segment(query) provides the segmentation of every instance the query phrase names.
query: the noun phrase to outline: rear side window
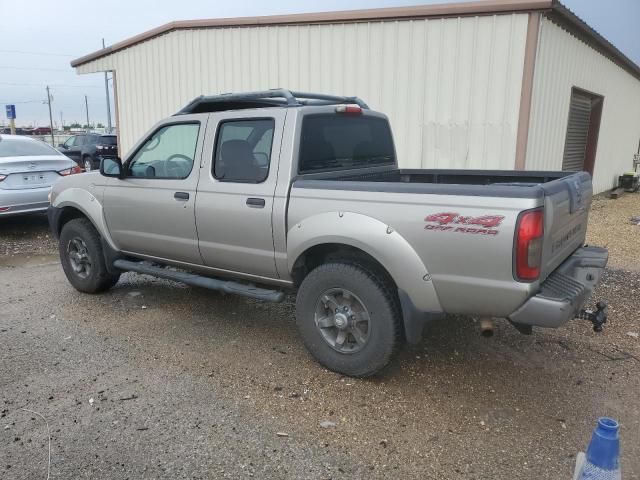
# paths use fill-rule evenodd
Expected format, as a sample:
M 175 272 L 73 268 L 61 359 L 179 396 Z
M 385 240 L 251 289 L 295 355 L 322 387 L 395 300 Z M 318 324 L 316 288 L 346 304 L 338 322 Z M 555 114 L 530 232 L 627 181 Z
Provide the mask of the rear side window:
M 383 118 L 361 115 L 332 114 L 307 115 L 303 118 L 300 150 L 299 173 L 308 173 L 394 164 L 395 158 L 392 137 L 388 122 Z
M 248 183 L 262 183 L 268 176 L 275 123 L 273 119 L 252 119 L 250 120 L 234 120 L 224 122 L 219 126 L 214 156 L 213 169 L 214 177 L 221 181 Z

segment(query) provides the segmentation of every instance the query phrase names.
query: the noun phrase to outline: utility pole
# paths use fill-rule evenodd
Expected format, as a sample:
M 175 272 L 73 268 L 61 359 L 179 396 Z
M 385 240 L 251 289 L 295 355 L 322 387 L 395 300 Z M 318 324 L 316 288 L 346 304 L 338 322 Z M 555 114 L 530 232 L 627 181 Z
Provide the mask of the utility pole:
M 108 73 L 105 71 L 104 75 L 105 81 L 106 104 L 107 108 L 107 133 L 111 133 L 112 131 L 111 115 L 110 102 L 109 88 L 108 81 Z M 103 49 L 106 48 L 104 38 L 102 40 L 102 45 Z
M 87 132 L 91 131 L 90 130 L 89 116 L 88 103 L 87 95 L 85 95 L 85 100 L 86 116 L 87 128 Z
M 47 98 L 48 107 L 50 120 L 50 124 L 51 142 L 52 147 L 55 147 L 54 130 L 52 115 L 51 102 L 52 100 L 49 86 L 46 86 Z

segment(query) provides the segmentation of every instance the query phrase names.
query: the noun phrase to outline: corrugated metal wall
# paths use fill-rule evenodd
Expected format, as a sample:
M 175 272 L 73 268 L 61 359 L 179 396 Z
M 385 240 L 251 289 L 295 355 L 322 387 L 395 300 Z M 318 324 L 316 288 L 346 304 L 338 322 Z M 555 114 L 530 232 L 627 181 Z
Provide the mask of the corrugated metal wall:
M 513 168 L 528 14 L 504 15 L 422 20 L 384 21 L 338 24 L 200 29 L 173 32 L 89 63 L 77 68 L 82 73 L 116 69 L 121 143 L 124 152 L 157 121 L 173 113 L 197 95 L 281 87 L 304 91 L 360 96 L 373 108 L 386 113 L 391 119 L 401 165 L 407 167 L 476 168 Z
M 577 87 L 604 96 L 603 108 L 594 171 L 594 192 L 601 192 L 613 187 L 619 174 L 632 169 L 632 160 L 640 138 L 640 81 L 608 59 L 549 20 L 542 19 L 535 71 L 530 128 L 527 151 L 526 169 L 561 170 L 562 164 L 572 87 Z

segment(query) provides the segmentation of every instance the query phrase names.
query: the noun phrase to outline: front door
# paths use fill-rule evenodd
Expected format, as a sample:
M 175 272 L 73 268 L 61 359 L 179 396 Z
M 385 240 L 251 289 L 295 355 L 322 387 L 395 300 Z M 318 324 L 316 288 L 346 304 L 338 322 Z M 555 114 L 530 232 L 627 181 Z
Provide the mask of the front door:
M 200 250 L 205 265 L 219 269 L 270 278 L 277 278 L 275 263 L 272 224 L 272 214 L 282 130 L 286 113 L 283 108 L 276 111 L 270 111 L 261 118 L 245 118 L 247 114 L 241 111 L 224 113 L 224 120 L 221 114 L 211 114 L 204 153 L 206 157 L 198 188 L 196 211 Z
M 195 264 L 202 264 L 198 248 L 194 211 L 196 189 L 200 168 L 200 155 L 208 115 L 197 114 L 182 116 L 157 126 L 147 138 L 135 148 L 133 153 L 124 164 L 125 179 L 110 178 L 104 194 L 104 206 L 107 225 L 114 241 L 120 250 L 134 254 Z

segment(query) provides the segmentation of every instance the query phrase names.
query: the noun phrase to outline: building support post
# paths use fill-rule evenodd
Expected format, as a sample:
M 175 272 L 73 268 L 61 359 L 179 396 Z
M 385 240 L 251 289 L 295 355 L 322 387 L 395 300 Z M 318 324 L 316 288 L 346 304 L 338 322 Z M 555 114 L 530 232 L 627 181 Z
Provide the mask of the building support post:
M 518 127 L 516 141 L 516 151 L 514 167 L 515 170 L 524 170 L 526 166 L 526 155 L 528 140 L 532 99 L 532 95 L 536 57 L 541 19 L 541 13 L 532 11 L 529 15 L 525 47 L 525 53 L 519 110 Z

